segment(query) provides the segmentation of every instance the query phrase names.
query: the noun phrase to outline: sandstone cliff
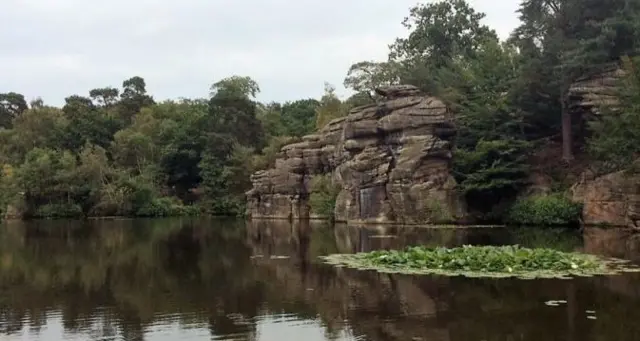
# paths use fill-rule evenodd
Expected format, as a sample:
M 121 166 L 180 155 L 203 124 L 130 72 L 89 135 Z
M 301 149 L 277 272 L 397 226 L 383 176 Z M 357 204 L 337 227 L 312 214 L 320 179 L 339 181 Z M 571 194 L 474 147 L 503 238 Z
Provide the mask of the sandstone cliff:
M 618 82 L 624 75 L 624 70 L 620 68 L 616 62 L 612 64 L 604 67 L 604 71 L 579 78 L 573 83 L 569 89 L 569 104 L 570 109 L 574 115 L 580 115 L 584 122 L 593 119 L 593 115 L 600 115 L 600 106 L 607 105 L 613 105 L 617 104 L 616 94 L 616 87 Z
M 599 225 L 618 226 L 637 227 L 640 220 L 640 175 L 634 174 L 623 171 L 607 174 L 602 176 L 596 177 L 587 171 L 582 175 L 581 180 L 572 187 L 573 200 L 584 203 L 583 214 L 583 222 L 588 225 Z
M 587 225 L 600 225 L 637 227 L 640 220 L 640 175 L 623 171 L 596 176 L 589 170 L 585 170 L 571 189 L 573 199 L 584 204 L 582 221 Z M 581 78 L 570 87 L 570 94 L 572 112 L 580 117 L 583 125 L 601 115 L 599 108 L 603 105 L 614 105 L 618 102 L 615 96 L 617 83 L 624 76 L 624 72 L 617 64 L 613 64 L 602 72 Z
M 328 175 L 341 190 L 336 200 L 335 221 L 415 224 L 458 221 L 464 215 L 464 204 L 455 189 L 456 183 L 450 173 L 452 138 L 455 134 L 452 115 L 443 102 L 436 98 L 423 95 L 415 87 L 405 85 L 389 87 L 376 90 L 383 98 L 378 104 L 355 108 L 346 117 L 333 120 L 315 135 L 305 136 L 302 142 L 291 144 L 282 148 L 274 168 L 257 172 L 252 177 L 253 188 L 248 192 L 248 215 L 254 218 L 304 219 L 315 217 L 308 204 L 311 178 L 320 175 Z

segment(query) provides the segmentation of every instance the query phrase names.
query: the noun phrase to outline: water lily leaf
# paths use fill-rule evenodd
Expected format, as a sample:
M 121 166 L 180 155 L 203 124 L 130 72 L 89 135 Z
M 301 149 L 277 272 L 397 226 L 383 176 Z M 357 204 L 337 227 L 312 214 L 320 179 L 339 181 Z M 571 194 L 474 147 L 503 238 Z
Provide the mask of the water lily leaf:
M 367 253 L 349 254 L 338 254 L 322 257 L 325 262 L 338 266 L 344 266 L 365 270 L 374 270 L 379 272 L 433 275 L 500 278 L 513 277 L 523 279 L 547 278 L 570 279 L 576 277 L 588 277 L 596 275 L 611 275 L 623 272 L 640 271 L 638 267 L 628 265 L 627 261 L 616 259 L 606 259 L 587 254 L 563 252 L 551 249 L 530 249 L 517 246 L 465 246 L 457 248 L 446 248 L 442 247 L 430 248 L 421 246 L 409 247 L 404 250 L 380 250 Z M 552 304 L 567 303 L 561 299 Z

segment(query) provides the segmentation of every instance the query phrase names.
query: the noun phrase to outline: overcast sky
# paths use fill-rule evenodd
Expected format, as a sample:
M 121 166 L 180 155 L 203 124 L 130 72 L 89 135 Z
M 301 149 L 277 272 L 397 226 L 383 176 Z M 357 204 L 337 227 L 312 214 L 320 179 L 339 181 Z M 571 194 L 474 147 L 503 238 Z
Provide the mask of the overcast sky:
M 69 94 L 87 95 L 89 89 L 106 86 L 120 87 L 122 80 L 135 75 L 142 76 L 147 82 L 148 91 L 157 99 L 206 96 L 210 85 L 215 81 L 234 74 L 253 77 L 259 84 L 262 91 L 258 98 L 263 101 L 282 101 L 321 96 L 325 80 L 337 86 L 339 94 L 345 94 L 342 83 L 350 64 L 364 60 L 385 60 L 388 51 L 387 47 L 396 37 L 407 35 L 400 22 L 418 0 L 108 0 L 1 0 L 0 21 L 0 92 L 14 91 L 22 93 L 29 99 L 41 96 L 47 104 L 60 105 Z M 504 38 L 518 24 L 515 13 L 519 0 L 469 0 L 475 8 L 487 14 L 486 22 Z

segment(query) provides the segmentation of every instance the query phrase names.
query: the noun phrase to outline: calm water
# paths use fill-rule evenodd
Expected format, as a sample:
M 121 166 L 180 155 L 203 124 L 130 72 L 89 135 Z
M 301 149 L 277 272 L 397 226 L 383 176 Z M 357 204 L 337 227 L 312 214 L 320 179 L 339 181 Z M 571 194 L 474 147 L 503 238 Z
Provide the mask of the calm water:
M 11 223 L 0 228 L 0 340 L 258 340 L 262 341 L 369 340 L 435 340 L 460 341 L 640 340 L 640 274 L 565 280 L 476 279 L 397 275 L 334 268 L 318 263 L 317 256 L 330 253 L 366 251 L 379 248 L 396 248 L 411 244 L 449 245 L 517 243 L 530 246 L 543 246 L 623 257 L 640 261 L 640 236 L 627 231 L 590 229 L 583 234 L 550 231 L 469 229 L 367 228 L 305 224 L 297 226 L 273 222 L 250 223 L 210 220 L 118 220 L 86 223 L 56 222 Z M 547 300 L 568 300 L 567 304 L 555 307 L 544 305 Z M 594 310 L 597 320 L 587 319 L 586 310 Z

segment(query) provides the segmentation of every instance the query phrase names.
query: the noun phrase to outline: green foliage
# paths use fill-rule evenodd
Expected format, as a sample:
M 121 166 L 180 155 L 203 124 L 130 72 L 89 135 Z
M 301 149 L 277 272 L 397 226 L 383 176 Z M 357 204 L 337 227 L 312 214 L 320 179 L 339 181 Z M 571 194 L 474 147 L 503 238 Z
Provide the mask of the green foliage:
M 532 278 L 542 277 L 549 278 L 557 277 L 564 278 L 575 276 L 587 276 L 635 270 L 631 267 L 627 268 L 620 266 L 615 262 L 597 258 L 591 255 L 574 253 L 567 253 L 551 249 L 539 248 L 531 249 L 513 245 L 508 246 L 468 246 L 453 248 L 438 247 L 434 248 L 428 248 L 423 246 L 409 247 L 404 250 L 382 250 L 356 254 L 332 255 L 325 257 L 326 261 L 333 264 L 365 269 L 371 269 L 383 272 L 395 272 L 415 274 L 434 274 L 452 276 L 461 275 L 471 277 L 509 277 Z
M 336 203 L 336 199 L 341 189 L 333 183 L 331 177 L 327 175 L 316 175 L 311 180 L 309 186 L 310 195 L 309 198 L 309 204 L 312 213 L 318 214 L 322 216 L 333 217 Z
M 225 160 L 223 160 L 213 154 L 205 155 L 199 165 L 202 178 L 202 188 L 206 199 L 203 205 L 208 213 L 216 215 L 243 215 L 245 212 L 244 193 L 250 188 L 250 174 L 254 171 L 253 160 L 253 149 L 235 143 Z
M 410 15 L 404 19 L 403 24 L 406 28 L 411 30 L 407 38 L 398 38 L 391 46 L 389 59 L 399 66 L 399 77 L 402 83 L 413 84 L 420 87 L 428 93 L 436 94 L 438 86 L 436 81 L 432 76 L 456 59 L 472 58 L 484 40 L 490 38 L 496 39 L 496 33 L 488 27 L 479 23 L 486 15 L 477 12 L 464 0 L 443 0 L 424 4 L 420 4 L 410 9 Z
M 136 211 L 133 215 L 140 217 L 156 217 L 179 216 L 191 216 L 199 214 L 199 209 L 194 206 L 185 206 L 176 198 L 163 197 L 161 198 L 154 198 L 143 203 Z
M 18 93 L 12 92 L 7 93 L 0 93 L 0 127 L 10 128 L 12 120 L 20 116 L 23 112 L 27 110 L 28 108 L 26 101 L 23 95 Z
M 595 159 L 600 161 L 599 168 L 603 171 L 615 171 L 625 169 L 629 169 L 640 154 L 640 72 L 636 66 L 640 58 L 624 58 L 624 69 L 625 75 L 621 80 L 616 93 L 619 102 L 612 105 L 603 105 L 603 112 L 597 120 L 591 122 L 590 127 L 593 133 L 588 145 L 589 150 Z
M 148 216 L 192 215 L 200 212 L 200 208 L 221 215 L 244 213 L 244 192 L 250 188 L 249 174 L 254 171 L 254 146 L 263 146 L 263 128 L 256 116 L 256 103 L 253 98 L 259 89 L 256 83 L 248 77 L 230 77 L 213 84 L 211 99 L 182 100 L 157 103 L 146 92 L 145 79 L 134 77 L 124 81 L 122 91 L 109 87 L 89 90 L 89 97 L 74 95 L 67 97 L 63 109 L 49 107 L 36 100 L 30 110 L 13 104 L 15 96 L 9 96 L 3 104 L 11 113 L 11 129 L 0 130 L 0 160 L 3 165 L 3 174 L 0 182 L 2 211 L 8 205 L 21 206 L 26 217 L 112 216 Z M 310 123 L 315 109 L 312 101 L 288 104 L 289 117 Z
M 347 108 L 341 100 L 337 96 L 335 93 L 335 88 L 331 85 L 325 82 L 325 91 L 316 110 L 316 123 L 315 125 L 317 129 L 321 129 L 332 120 L 344 116 L 348 113 Z
M 357 92 L 366 94 L 371 98 L 373 98 L 375 89 L 384 86 L 398 84 L 399 82 L 399 71 L 400 65 L 392 61 L 384 62 L 363 61 L 353 64 L 350 68 L 344 81 L 344 86 Z
M 52 219 L 63 218 L 78 218 L 83 216 L 83 212 L 81 207 L 77 204 L 71 203 L 64 204 L 63 202 L 59 204 L 46 204 L 38 207 L 36 211 L 33 214 L 33 218 L 45 218 Z
M 282 147 L 289 144 L 301 141 L 297 138 L 288 136 L 275 136 L 270 138 L 267 144 L 263 149 L 260 154 L 254 156 L 253 164 L 256 169 L 267 169 L 275 166 L 276 158 Z
M 569 254 L 551 249 L 531 249 L 514 246 L 468 246 L 449 249 L 441 247 L 433 249 L 418 246 L 408 248 L 404 251 L 373 251 L 361 257 L 377 265 L 436 268 L 436 269 L 493 272 L 521 272 L 547 270 L 565 271 L 575 269 L 594 269 L 598 264 L 589 257 L 583 257 L 573 254 Z
M 561 193 L 556 193 L 547 195 L 539 195 L 518 200 L 510 209 L 507 219 L 509 223 L 522 225 L 541 226 L 553 226 L 574 224 L 578 222 L 582 213 L 582 204 L 571 201 L 567 196 Z
M 528 156 L 538 140 L 553 140 L 562 134 L 565 154 L 571 154 L 586 137 L 572 138 L 572 129 L 584 127 L 586 119 L 570 113 L 569 85 L 579 77 L 603 70 L 627 55 L 637 55 L 640 32 L 640 2 L 623 0 L 522 0 L 519 12 L 520 23 L 508 41 L 501 41 L 490 27 L 482 24 L 485 14 L 476 11 L 466 0 L 441 0 L 412 6 L 403 24 L 409 32 L 391 44 L 387 61 L 354 61 L 343 83 L 356 93 L 344 101 L 338 97 L 333 86 L 326 84 L 322 98 L 263 104 L 255 99 L 261 87 L 248 76 L 232 76 L 215 81 L 207 98 L 156 103 L 143 77 L 135 76 L 123 81 L 119 89 L 109 86 L 90 89 L 87 95 L 70 94 L 62 108 L 52 108 L 36 98 L 29 107 L 23 95 L 12 92 L 0 93 L 0 160 L 4 172 L 0 182 L 1 204 L 20 203 L 30 215 L 66 205 L 78 205 L 84 215 L 171 215 L 182 210 L 176 200 L 186 207 L 193 205 L 215 215 L 242 214 L 251 172 L 273 166 L 282 146 L 323 127 L 332 120 L 346 115 L 353 107 L 376 103 L 375 87 L 401 83 L 412 84 L 441 99 L 455 114 L 457 137 L 448 128 L 440 137 L 455 144 L 454 174 L 472 209 L 485 214 L 497 214 L 525 186 L 529 171 Z M 619 104 L 604 109 L 602 120 L 592 124 L 588 149 L 608 171 L 627 168 L 640 154 L 637 141 L 640 79 L 631 59 L 625 61 L 627 76 L 618 93 Z M 325 183 L 310 198 L 315 211 L 331 213 L 336 190 Z M 433 206 L 424 209 L 440 215 Z
M 284 128 L 282 135 L 300 137 L 311 133 L 315 130 L 316 116 L 316 112 L 321 104 L 318 100 L 312 99 L 304 99 L 282 104 L 282 121 Z
M 442 247 L 430 248 L 422 246 L 409 247 L 404 250 L 380 250 L 367 253 L 330 255 L 324 259 L 329 263 L 363 269 L 371 269 L 383 272 L 395 272 L 413 274 L 433 274 L 450 276 L 487 277 L 554 278 L 568 278 L 572 276 L 588 276 L 629 271 L 638 271 L 633 267 L 620 266 L 619 262 L 601 259 L 595 256 L 584 254 L 563 252 L 551 249 L 541 248 L 530 249 L 514 245 L 508 246 L 468 246 L 453 248 L 446 248 Z
M 471 207 L 485 213 L 490 212 L 502 200 L 512 197 L 527 184 L 526 179 L 528 174 L 527 155 L 531 145 L 525 140 L 508 140 L 480 141 L 474 149 L 469 151 L 462 149 L 455 150 L 454 157 L 453 171 L 460 188 L 466 196 Z

